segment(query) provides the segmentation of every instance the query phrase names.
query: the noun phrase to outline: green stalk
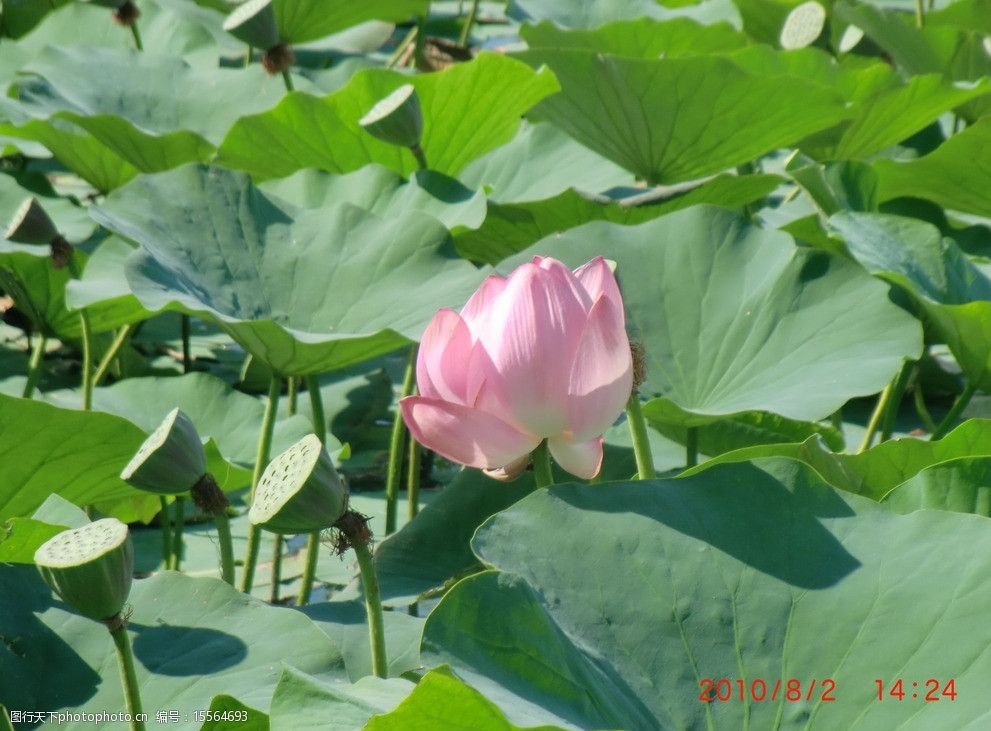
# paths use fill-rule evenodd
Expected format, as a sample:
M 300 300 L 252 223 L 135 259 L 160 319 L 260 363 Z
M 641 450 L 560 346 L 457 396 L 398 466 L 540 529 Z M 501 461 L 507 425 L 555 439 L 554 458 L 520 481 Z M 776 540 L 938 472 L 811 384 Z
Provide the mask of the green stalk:
M 538 446 L 531 453 L 531 459 L 534 472 L 535 484 L 537 488 L 548 487 L 554 483 L 553 475 L 551 467 L 551 462 L 546 440 L 542 440 Z
M 251 487 L 249 495 L 249 506 L 253 500 L 255 489 L 269 460 L 278 404 L 281 393 L 281 380 L 279 376 L 273 373 L 270 380 L 267 402 L 259 437 Z M 250 594 L 259 552 L 261 529 L 252 525 L 249 530 L 242 580 L 242 592 Z
M 246 50 L 246 54 L 244 62 L 244 68 L 248 68 L 252 61 L 252 56 L 253 50 L 252 46 L 248 43 Z
M 31 399 L 40 379 L 42 368 L 44 355 L 47 343 L 47 337 L 40 332 L 33 345 L 29 362 L 27 380 L 22 395 L 24 399 Z
M 289 377 L 287 380 L 287 413 L 290 417 L 297 413 L 298 403 L 298 392 L 299 380 L 295 377 Z
M 976 385 L 968 381 L 963 391 L 957 398 L 944 418 L 930 436 L 930 440 L 938 440 L 947 434 L 955 424 L 957 420 L 970 401 L 977 389 Z
M 89 411 L 92 407 L 92 391 L 93 387 L 92 372 L 92 342 L 90 322 L 85 308 L 79 310 L 79 314 L 82 343 L 82 379 L 83 401 L 83 411 Z M 72 278 L 79 279 L 80 273 L 72 254 L 70 252 L 67 265 Z
M 120 676 L 125 698 L 126 708 L 132 719 L 130 725 L 131 731 L 145 731 L 144 721 L 136 720 L 138 716 L 143 713 L 139 689 L 136 676 L 130 641 L 125 624 L 119 613 L 107 623 L 114 623 L 110 633 L 115 645 Z
M 375 676 L 382 678 L 388 677 L 388 663 L 385 644 L 385 636 L 382 605 L 377 577 L 372 554 L 367 543 L 355 541 L 352 546 L 357 557 L 365 601 L 372 658 L 372 671 Z
M 283 544 L 283 538 L 280 534 L 275 534 L 273 544 L 272 568 L 270 590 L 270 603 L 275 604 L 279 602 L 280 598 L 281 572 Z
M 419 30 L 417 26 L 413 26 L 396 48 L 387 61 L 386 68 L 391 69 L 396 65 L 411 43 L 415 42 Z
M 913 400 L 916 412 L 926 429 L 930 434 L 936 431 L 937 426 L 930 413 L 925 403 L 924 396 L 920 383 L 917 381 L 913 390 Z
M 169 513 L 167 498 L 164 496 L 160 496 L 160 515 L 162 535 L 162 566 L 163 570 L 171 568 L 172 560 L 172 540 L 171 519 Z
M 229 518 L 225 508 L 214 513 L 214 520 L 216 527 L 220 546 L 221 560 L 221 571 L 223 580 L 233 586 L 235 585 L 235 570 L 232 539 Z
M 892 390 L 881 421 L 881 442 L 889 440 L 894 430 L 898 410 L 908 385 L 915 371 L 915 362 L 906 361 L 893 382 Z
M 129 23 L 129 27 L 135 44 L 135 48 L 140 51 L 143 51 L 143 44 L 141 36 L 136 21 Z
M 386 536 L 396 531 L 398 488 L 400 479 L 404 448 L 404 441 L 405 427 L 400 409 L 397 405 L 391 436 L 389 459 L 386 483 Z M 401 397 L 409 396 L 412 392 L 415 382 L 415 372 L 418 347 L 415 343 L 409 351 L 402 389 Z
M 300 591 L 297 597 L 297 606 L 303 606 L 308 603 L 311 595 L 318 561 L 320 544 L 320 531 L 315 531 L 308 536 L 306 548 L 306 558 Z M 305 379 L 306 388 L 310 398 L 312 421 L 314 432 L 322 444 L 326 444 L 326 418 L 317 376 L 307 375 Z
M 117 357 L 133 328 L 133 324 L 126 324 L 120 328 L 111 345 L 102 358 L 93 377 L 93 383 L 94 387 L 98 386 L 109 370 L 111 365 L 116 357 Z
M 417 143 L 410 147 L 410 149 L 416 160 L 420 170 L 428 170 L 428 165 L 427 160 L 421 146 Z
M 642 480 L 655 478 L 656 476 L 648 435 L 646 423 L 643 415 L 638 392 L 634 390 L 629 398 L 626 410 L 627 418 L 631 434 L 638 473 L 638 478 Z
M 182 351 L 183 373 L 188 373 L 191 369 L 190 324 L 190 316 L 186 314 L 181 314 L 180 319 Z
M 698 442 L 699 434 L 697 426 L 687 427 L 686 438 L 686 469 L 698 465 Z
M 421 460 L 421 447 L 410 434 L 409 441 L 409 450 L 407 478 L 408 519 L 411 520 L 418 514 L 419 506 Z
M 413 55 L 414 67 L 418 70 L 425 70 L 425 66 L 423 54 L 426 36 L 425 29 L 427 19 L 426 15 L 420 15 L 417 19 L 417 34 L 415 38 L 414 52 Z
M 179 494 L 175 499 L 175 525 L 173 533 L 172 563 L 171 568 L 177 571 L 181 570 L 183 535 L 184 526 L 185 498 Z
M 915 0 L 915 14 L 916 26 L 920 29 L 924 27 L 924 20 L 925 12 L 922 0 Z
M 869 449 L 880 424 L 883 416 L 888 406 L 890 399 L 893 386 L 891 382 L 885 386 L 878 398 L 876 405 L 867 425 L 867 429 L 857 453 L 862 453 Z
M 290 71 L 287 69 L 282 71 L 282 76 L 284 83 L 287 92 L 294 92 L 294 84 L 291 77 Z
M 467 47 L 471 32 L 472 27 L 476 21 L 479 4 L 479 0 L 473 0 L 469 13 L 462 28 L 459 38 L 459 45 L 463 47 Z

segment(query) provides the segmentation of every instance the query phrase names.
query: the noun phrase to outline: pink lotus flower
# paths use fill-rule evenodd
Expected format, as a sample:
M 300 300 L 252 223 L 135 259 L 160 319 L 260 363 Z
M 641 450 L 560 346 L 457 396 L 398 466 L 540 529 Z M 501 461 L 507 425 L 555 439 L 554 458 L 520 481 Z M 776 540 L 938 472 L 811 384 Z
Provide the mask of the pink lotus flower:
M 517 471 L 528 453 L 546 438 L 551 455 L 566 471 L 586 479 L 597 475 L 602 464 L 602 432 L 616 420 L 632 393 L 632 365 L 622 300 L 615 278 L 601 256 L 573 271 L 554 258 L 536 257 L 504 278 L 490 275 L 458 314 L 451 309 L 440 309 L 424 332 L 417 363 L 417 382 L 420 394 L 401 400 L 403 418 L 416 440 L 450 460 L 481 469 Z

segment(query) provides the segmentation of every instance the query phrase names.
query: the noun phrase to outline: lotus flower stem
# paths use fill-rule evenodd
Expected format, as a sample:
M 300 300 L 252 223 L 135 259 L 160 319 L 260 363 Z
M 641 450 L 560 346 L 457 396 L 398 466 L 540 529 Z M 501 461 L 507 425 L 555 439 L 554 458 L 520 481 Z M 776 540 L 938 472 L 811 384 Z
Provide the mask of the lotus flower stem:
M 420 479 L 421 465 L 421 447 L 410 434 L 409 443 L 408 470 L 407 477 L 408 520 L 412 520 L 418 514 L 419 508 Z
M 697 426 L 689 426 L 686 432 L 686 468 L 695 467 L 698 463 L 698 444 L 699 432 Z
M 120 352 L 123 346 L 133 329 L 133 324 L 126 324 L 120 328 L 111 345 L 102 358 L 93 377 L 93 383 L 94 387 L 99 386 L 106 374 L 109 370 L 111 365 Z
M 281 393 L 281 378 L 274 373 L 270 380 L 268 396 L 257 448 L 251 488 L 249 496 L 249 504 L 253 501 L 255 489 L 269 460 L 278 404 Z M 259 551 L 261 529 L 256 526 L 252 526 L 249 531 L 242 580 L 242 592 L 250 593 L 253 583 L 254 573 Z
M 220 546 L 221 562 L 221 573 L 224 581 L 233 586 L 235 583 L 235 568 L 232 541 L 229 518 L 225 508 L 214 513 L 214 520 L 217 531 Z
M 283 547 L 284 541 L 281 535 L 275 533 L 273 543 L 271 582 L 270 595 L 269 602 L 276 605 L 280 600 L 281 571 Z
M 531 459 L 533 466 L 536 488 L 548 487 L 554 483 L 550 457 L 546 439 L 545 438 L 531 453 Z
M 656 477 L 646 424 L 642 411 L 638 392 L 634 390 L 631 395 L 627 405 L 626 413 L 632 439 L 639 480 L 652 479 Z
M 894 430 L 898 410 L 904 396 L 905 391 L 915 371 L 915 363 L 911 361 L 905 361 L 901 370 L 893 382 L 892 391 L 881 422 L 881 442 L 889 440 Z
M 467 48 L 470 37 L 472 28 L 476 20 L 479 6 L 479 0 L 473 0 L 467 17 L 462 28 L 459 38 L 459 45 Z
M 107 621 L 108 628 L 115 645 L 121 681 L 125 697 L 126 708 L 132 719 L 130 726 L 133 731 L 145 731 L 145 725 L 143 721 L 137 720 L 138 715 L 142 713 L 142 707 L 139 688 L 136 676 L 130 640 L 127 632 L 126 624 L 119 614 Z
M 358 540 L 352 542 L 359 567 L 366 607 L 371 650 L 372 670 L 375 676 L 382 678 L 388 677 L 388 663 L 385 644 L 385 636 L 382 605 L 379 588 L 373 557 L 367 542 Z
M 174 504 L 175 508 L 175 525 L 173 531 L 172 562 L 171 568 L 177 571 L 181 571 L 181 564 L 183 545 L 183 534 L 185 518 L 185 498 L 182 496 L 176 496 Z
M 960 415 L 969 403 L 977 388 L 972 382 L 967 381 L 964 390 L 957 398 L 944 418 L 930 436 L 930 440 L 936 440 L 941 438 L 947 434 L 955 424 Z
M 129 23 L 129 27 L 134 41 L 135 47 L 138 51 L 143 51 L 143 44 L 139 29 L 138 29 L 136 21 Z
M 191 369 L 190 327 L 190 316 L 183 313 L 180 317 L 181 338 L 183 373 L 188 373 Z
M 170 518 L 167 498 L 163 495 L 159 497 L 160 503 L 160 512 L 159 517 L 161 522 L 162 538 L 162 568 L 166 569 L 170 568 L 172 561 L 172 535 Z
M 288 92 L 294 92 L 294 84 L 292 80 L 290 71 L 286 69 L 281 72 L 285 87 Z
M 390 451 L 386 483 L 386 536 L 396 531 L 398 488 L 403 458 L 405 426 L 401 412 L 397 407 L 392 430 L 390 444 Z M 418 349 L 417 345 L 412 345 L 409 351 L 406 370 L 403 383 L 401 397 L 406 397 L 412 394 L 415 383 L 415 374 Z
M 308 535 L 306 550 L 306 558 L 300 591 L 297 597 L 297 606 L 304 606 L 309 602 L 315 577 L 320 547 L 320 532 L 316 531 Z M 326 419 L 318 379 L 313 375 L 309 375 L 304 378 L 310 399 L 313 429 L 315 434 L 322 444 L 326 444 Z
M 33 345 L 29 362 L 28 373 L 27 379 L 22 396 L 26 399 L 32 398 L 41 374 L 43 359 L 47 343 L 47 337 L 40 332 Z
M 936 432 L 937 426 L 930 413 L 925 403 L 923 390 L 920 383 L 916 382 L 913 392 L 913 400 L 916 411 L 925 428 L 931 433 Z

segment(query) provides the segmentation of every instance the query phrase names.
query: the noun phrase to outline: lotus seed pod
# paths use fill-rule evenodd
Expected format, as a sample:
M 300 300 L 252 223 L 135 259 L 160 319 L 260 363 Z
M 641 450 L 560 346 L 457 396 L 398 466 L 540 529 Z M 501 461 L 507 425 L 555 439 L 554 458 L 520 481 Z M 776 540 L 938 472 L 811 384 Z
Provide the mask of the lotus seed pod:
M 779 39 L 782 49 L 791 50 L 802 48 L 809 46 L 820 36 L 825 25 L 826 17 L 826 9 L 819 3 L 814 0 L 810 0 L 795 7 L 788 15 L 783 25 Z
M 374 105 L 370 111 L 359 120 L 359 124 L 374 137 L 388 143 L 409 148 L 419 144 L 423 125 L 419 101 L 415 88 L 409 84 L 404 84 Z
M 80 528 L 63 531 L 50 539 L 36 550 L 34 560 L 47 584 L 73 609 L 84 616 L 98 620 L 104 620 L 114 617 L 122 610 L 129 594 L 133 573 L 133 549 L 127 526 L 115 518 L 104 518 L 88 524 Z
M 192 421 L 177 407 L 171 411 L 157 428 L 145 441 L 121 473 L 120 478 L 136 488 L 161 494 L 180 494 L 188 491 L 206 474 L 206 458 L 202 442 Z
M 249 513 L 249 522 L 272 532 L 284 534 L 307 533 L 332 527 L 347 509 L 348 492 L 338 475 L 329 454 L 316 436 L 311 433 L 269 462 L 258 484 Z
M 18 243 L 49 246 L 53 240 L 59 237 L 59 233 L 55 225 L 36 198 L 30 197 L 23 202 L 16 212 L 4 235 L 7 240 Z
M 839 41 L 838 50 L 842 53 L 847 53 L 853 50 L 860 42 L 864 36 L 864 31 L 856 25 L 850 25 L 844 31 Z
M 236 38 L 255 48 L 266 50 L 276 46 L 280 40 L 274 11 L 271 0 L 248 0 L 236 8 L 226 19 L 223 24 L 223 29 L 231 34 Z

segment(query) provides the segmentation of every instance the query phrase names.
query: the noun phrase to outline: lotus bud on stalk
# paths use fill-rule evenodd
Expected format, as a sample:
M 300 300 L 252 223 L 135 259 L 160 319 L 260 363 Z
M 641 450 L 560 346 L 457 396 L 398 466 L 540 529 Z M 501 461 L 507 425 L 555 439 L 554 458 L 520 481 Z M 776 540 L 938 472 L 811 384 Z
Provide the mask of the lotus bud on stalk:
M 271 0 L 248 0 L 237 7 L 223 23 L 223 29 L 252 48 L 263 49 L 262 65 L 270 75 L 287 71 L 295 61 L 295 57 L 290 47 L 280 37 L 273 6 Z
M 46 583 L 71 609 L 86 617 L 103 622 L 110 632 L 115 644 L 127 710 L 134 720 L 142 712 L 140 697 L 123 610 L 129 594 L 133 575 L 133 548 L 126 525 L 114 518 L 104 518 L 75 529 L 65 530 L 42 544 L 34 553 L 34 561 Z M 144 722 L 132 720 L 131 731 L 144 731 Z
M 423 129 L 422 113 L 418 96 L 415 87 L 411 84 L 404 84 L 378 102 L 359 120 L 359 124 L 370 134 L 378 139 L 387 143 L 411 149 L 421 169 L 426 169 L 428 165 L 420 143 Z
M 511 476 L 518 473 L 527 454 L 533 452 L 538 483 L 549 484 L 549 476 L 545 447 L 561 467 L 580 478 L 593 478 L 600 471 L 603 453 L 601 434 L 617 419 L 632 394 L 633 366 L 622 298 L 615 278 L 606 260 L 599 256 L 573 271 L 556 259 L 538 256 L 514 270 L 508 277 L 490 276 L 459 312 L 442 308 L 427 327 L 420 346 L 416 372 L 419 395 L 401 400 L 402 414 L 416 440 L 454 462 Z
M 207 470 L 206 457 L 202 441 L 191 419 L 179 409 L 175 407 L 143 443 L 121 473 L 120 478 L 137 489 L 162 495 L 162 520 L 167 522 L 164 496 L 191 493 L 194 504 L 213 517 L 218 531 L 221 553 L 221 569 L 224 580 L 234 584 L 233 552 L 227 510 L 229 501 Z M 173 544 L 176 557 L 181 551 L 181 516 L 177 521 L 177 537 Z

